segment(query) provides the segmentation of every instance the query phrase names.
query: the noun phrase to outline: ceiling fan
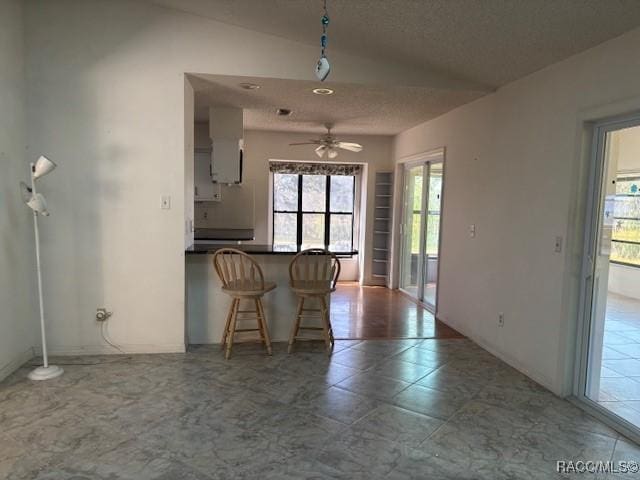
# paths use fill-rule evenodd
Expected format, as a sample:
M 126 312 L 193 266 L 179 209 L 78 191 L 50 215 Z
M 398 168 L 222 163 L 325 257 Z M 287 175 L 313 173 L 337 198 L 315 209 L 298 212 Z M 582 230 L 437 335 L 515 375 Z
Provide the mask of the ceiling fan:
M 290 146 L 307 145 L 319 145 L 315 150 L 316 154 L 321 158 L 326 154 L 330 160 L 338 157 L 338 149 L 342 149 L 355 152 L 361 152 L 363 149 L 362 145 L 355 143 L 338 141 L 331 133 L 332 124 L 325 124 L 325 128 L 327 128 L 327 133 L 321 136 L 317 139 L 313 139 L 308 142 L 295 143 L 291 143 Z

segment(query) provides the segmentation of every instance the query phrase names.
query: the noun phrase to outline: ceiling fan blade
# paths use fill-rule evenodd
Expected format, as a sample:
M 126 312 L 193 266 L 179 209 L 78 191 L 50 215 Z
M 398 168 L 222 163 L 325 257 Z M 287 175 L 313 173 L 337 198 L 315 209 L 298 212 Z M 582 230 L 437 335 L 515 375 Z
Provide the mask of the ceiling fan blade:
M 317 140 L 312 140 L 314 141 L 304 142 L 292 143 L 288 144 L 291 146 L 306 145 L 317 145 L 321 144 L 321 142 Z
M 321 158 L 323 157 L 327 148 L 325 145 L 321 145 L 315 149 L 315 153 Z
M 347 142 L 337 142 L 337 147 L 343 149 L 355 152 L 359 152 L 363 150 L 363 148 L 360 144 Z

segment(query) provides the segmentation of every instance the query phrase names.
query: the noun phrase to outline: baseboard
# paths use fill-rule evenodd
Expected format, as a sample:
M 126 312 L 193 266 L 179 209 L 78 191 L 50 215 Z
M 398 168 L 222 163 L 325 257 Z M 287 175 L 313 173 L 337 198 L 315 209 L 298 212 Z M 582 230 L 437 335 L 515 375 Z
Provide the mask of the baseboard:
M 29 348 L 21 353 L 15 356 L 11 361 L 4 365 L 0 367 L 0 381 L 4 380 L 4 379 L 10 375 L 24 364 L 30 360 L 35 356 L 34 348 Z
M 124 345 L 118 345 L 122 352 L 108 345 L 63 346 L 50 346 L 48 350 L 49 355 L 71 356 L 72 355 L 87 355 L 124 354 L 145 354 L 168 353 L 186 353 L 186 348 L 184 344 L 172 345 L 136 344 Z M 41 348 L 34 349 L 39 356 L 41 353 Z
M 562 396 L 557 390 L 553 382 L 539 374 L 531 371 L 519 361 L 488 343 L 471 335 L 462 328 L 452 324 L 437 317 L 438 320 L 457 331 L 505 363 L 514 368 L 537 383 L 558 396 Z

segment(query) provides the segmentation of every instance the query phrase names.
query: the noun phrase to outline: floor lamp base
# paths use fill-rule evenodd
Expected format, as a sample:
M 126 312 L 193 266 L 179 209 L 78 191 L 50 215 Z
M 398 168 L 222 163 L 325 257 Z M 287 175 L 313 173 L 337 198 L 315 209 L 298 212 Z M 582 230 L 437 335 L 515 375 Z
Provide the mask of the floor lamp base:
M 55 378 L 63 374 L 64 371 L 60 366 L 50 365 L 47 367 L 42 366 L 35 369 L 28 374 L 28 378 L 31 380 L 46 380 Z

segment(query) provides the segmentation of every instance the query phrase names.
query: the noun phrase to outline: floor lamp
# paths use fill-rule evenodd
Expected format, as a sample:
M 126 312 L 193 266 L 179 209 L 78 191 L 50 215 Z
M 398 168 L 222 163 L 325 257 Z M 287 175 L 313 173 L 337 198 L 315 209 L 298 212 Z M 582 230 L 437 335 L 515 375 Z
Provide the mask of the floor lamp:
M 44 156 L 40 156 L 36 162 L 30 164 L 31 188 L 22 182 L 20 183 L 23 200 L 33 211 L 36 256 L 38 289 L 43 362 L 43 366 L 38 367 L 29 373 L 28 377 L 32 380 L 46 380 L 58 377 L 63 374 L 63 370 L 60 366 L 49 365 L 48 360 L 44 314 L 41 270 L 40 249 L 38 222 L 39 215 L 49 216 L 45 199 L 41 194 L 36 192 L 36 180 L 46 175 L 56 168 L 56 164 Z

